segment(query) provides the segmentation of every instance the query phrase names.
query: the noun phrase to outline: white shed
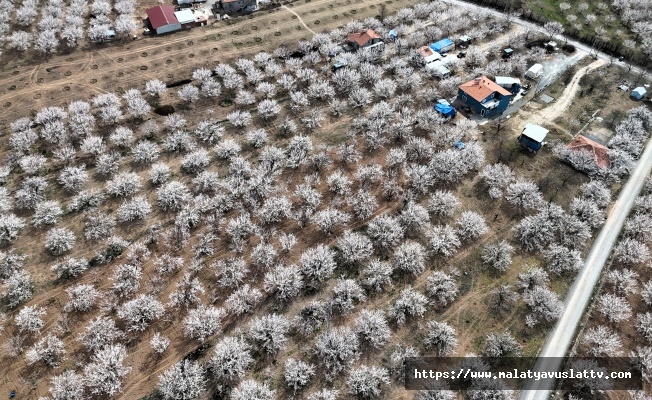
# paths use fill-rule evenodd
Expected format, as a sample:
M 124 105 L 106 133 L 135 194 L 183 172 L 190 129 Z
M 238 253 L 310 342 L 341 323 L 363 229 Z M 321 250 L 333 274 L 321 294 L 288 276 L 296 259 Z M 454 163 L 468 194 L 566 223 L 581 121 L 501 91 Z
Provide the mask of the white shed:
M 543 65 L 539 64 L 535 64 L 529 68 L 525 74 L 526 78 L 534 79 L 540 77 L 543 71 Z
M 185 9 L 178 11 L 174 12 L 174 14 L 180 24 L 183 25 L 187 24 L 194 23 L 196 19 L 194 14 L 191 9 Z
M 500 76 L 496 76 L 495 78 L 495 82 L 500 86 L 504 88 L 511 89 L 515 83 L 516 84 L 521 85 L 521 83 L 520 79 L 516 78 Z
M 635 88 L 631 93 L 630 96 L 631 97 L 637 100 L 640 100 L 646 95 L 647 91 L 643 86 Z

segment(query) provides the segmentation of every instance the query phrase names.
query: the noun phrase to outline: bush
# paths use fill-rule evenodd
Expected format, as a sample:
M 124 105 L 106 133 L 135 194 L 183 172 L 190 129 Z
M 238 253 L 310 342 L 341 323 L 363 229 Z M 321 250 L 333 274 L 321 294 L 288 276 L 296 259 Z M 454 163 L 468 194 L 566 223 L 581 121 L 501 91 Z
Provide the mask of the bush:
M 573 53 L 574 53 L 576 49 L 574 45 L 569 43 L 562 45 L 562 49 L 564 52 Z

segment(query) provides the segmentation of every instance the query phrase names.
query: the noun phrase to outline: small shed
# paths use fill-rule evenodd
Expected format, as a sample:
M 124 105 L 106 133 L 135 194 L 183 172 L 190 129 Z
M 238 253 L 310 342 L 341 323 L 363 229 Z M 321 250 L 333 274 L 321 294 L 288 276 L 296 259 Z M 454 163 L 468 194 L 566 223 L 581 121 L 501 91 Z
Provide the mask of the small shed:
M 453 41 L 447 38 L 441 40 L 430 45 L 429 47 L 436 52 L 441 54 L 445 53 L 454 49 L 455 45 Z
M 471 37 L 467 35 L 464 35 L 460 37 L 459 42 L 461 46 L 467 46 L 471 44 L 472 40 L 472 38 Z
M 504 49 L 502 54 L 502 58 L 508 58 L 512 56 L 514 52 L 515 51 L 511 48 L 507 48 L 505 49 Z
M 183 27 L 191 26 L 195 24 L 196 20 L 195 16 L 191 9 L 182 9 L 184 10 L 176 11 L 174 14 L 177 19 L 182 26 Z
M 530 151 L 535 153 L 543 147 L 543 142 L 549 131 L 541 126 L 529 123 L 527 123 L 521 134 L 518 139 L 522 146 L 526 148 Z
M 455 117 L 456 113 L 456 111 L 454 107 L 450 105 L 450 103 L 444 99 L 439 99 L 441 100 L 438 100 L 434 107 L 435 110 L 444 116 L 444 117 L 449 118 Z
M 436 62 L 428 64 L 426 67 L 428 71 L 432 72 L 435 76 L 441 79 L 445 79 L 451 75 L 451 71 L 440 61 L 436 61 Z
M 533 79 L 540 77 L 543 72 L 543 65 L 541 64 L 535 64 L 529 68 L 524 75 L 528 78 Z
M 630 97 L 637 100 L 640 100 L 646 95 L 647 91 L 643 86 L 635 88 L 632 92 L 631 91 Z
M 510 91 L 514 94 L 518 93 L 521 87 L 521 81 L 517 78 L 500 76 L 496 76 L 495 81 L 498 85 Z

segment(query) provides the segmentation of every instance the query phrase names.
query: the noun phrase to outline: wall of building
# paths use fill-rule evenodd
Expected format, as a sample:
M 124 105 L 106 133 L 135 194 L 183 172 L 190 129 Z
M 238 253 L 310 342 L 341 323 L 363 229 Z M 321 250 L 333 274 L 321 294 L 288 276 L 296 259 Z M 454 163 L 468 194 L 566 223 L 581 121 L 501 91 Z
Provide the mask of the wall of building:
M 156 29 L 156 33 L 158 34 L 162 34 L 171 32 L 179 30 L 181 30 L 181 24 L 169 24 Z

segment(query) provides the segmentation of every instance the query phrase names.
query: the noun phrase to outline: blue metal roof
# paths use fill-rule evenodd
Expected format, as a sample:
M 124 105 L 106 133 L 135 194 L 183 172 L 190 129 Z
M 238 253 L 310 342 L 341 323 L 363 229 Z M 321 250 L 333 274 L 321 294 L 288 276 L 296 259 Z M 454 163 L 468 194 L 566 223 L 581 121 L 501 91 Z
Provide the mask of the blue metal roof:
M 447 38 L 446 38 L 430 45 L 429 47 L 435 51 L 439 52 L 440 50 L 450 46 L 454 45 L 453 41 Z

